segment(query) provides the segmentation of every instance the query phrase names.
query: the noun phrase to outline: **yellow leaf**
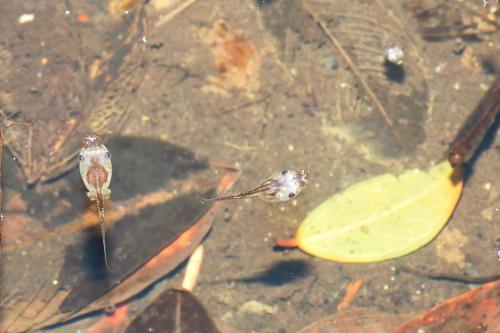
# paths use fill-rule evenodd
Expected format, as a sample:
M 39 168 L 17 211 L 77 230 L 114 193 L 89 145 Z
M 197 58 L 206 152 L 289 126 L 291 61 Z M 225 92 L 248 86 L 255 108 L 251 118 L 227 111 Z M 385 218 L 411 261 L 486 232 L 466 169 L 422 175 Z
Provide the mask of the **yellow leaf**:
M 463 182 L 460 170 L 454 170 L 446 160 L 424 172 L 417 170 L 409 170 L 398 176 L 386 174 L 355 184 L 339 194 L 333 196 L 315 208 L 299 227 L 296 238 L 299 248 L 312 255 L 331 260 L 343 262 L 374 262 L 402 256 L 416 250 L 431 241 L 442 229 L 453 212 L 461 194 Z

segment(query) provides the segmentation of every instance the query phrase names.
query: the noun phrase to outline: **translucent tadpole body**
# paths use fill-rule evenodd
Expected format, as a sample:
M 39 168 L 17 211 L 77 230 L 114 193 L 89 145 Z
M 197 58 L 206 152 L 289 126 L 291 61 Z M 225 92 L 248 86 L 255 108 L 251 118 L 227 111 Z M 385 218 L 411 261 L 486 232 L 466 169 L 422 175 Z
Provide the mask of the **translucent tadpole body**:
M 111 155 L 107 148 L 103 145 L 100 137 L 94 134 L 87 134 L 82 137 L 81 142 L 82 148 L 79 155 L 79 166 L 81 176 L 87 190 L 87 195 L 91 201 L 96 201 L 98 210 L 102 237 L 105 263 L 106 267 L 110 270 L 108 263 L 106 249 L 104 214 L 104 200 L 109 198 L 111 192 L 109 188 L 112 175 L 112 170 Z
M 275 174 L 265 180 L 259 185 L 244 192 L 232 195 L 206 199 L 210 201 L 221 200 L 227 200 L 257 197 L 265 201 L 274 202 L 283 202 L 291 199 L 295 197 L 304 189 L 305 189 L 309 181 L 309 174 L 303 169 L 296 170 L 298 171 L 285 170 Z

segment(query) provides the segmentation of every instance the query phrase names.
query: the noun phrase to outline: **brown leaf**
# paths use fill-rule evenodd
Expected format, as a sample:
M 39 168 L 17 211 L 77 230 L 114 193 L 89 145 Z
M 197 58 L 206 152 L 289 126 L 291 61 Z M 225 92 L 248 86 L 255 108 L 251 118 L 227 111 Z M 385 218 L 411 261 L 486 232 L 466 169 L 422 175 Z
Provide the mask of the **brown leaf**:
M 171 289 L 166 291 L 157 298 L 154 303 L 149 306 L 141 313 L 136 318 L 125 331 L 126 333 L 159 332 L 192 333 L 192 332 L 215 333 L 220 333 L 215 323 L 201 303 L 188 291 Z
M 296 333 L 370 333 L 385 333 L 390 332 L 396 328 L 400 323 L 409 316 L 391 314 L 387 314 L 368 309 L 358 309 L 339 313 L 333 316 L 327 317 L 304 328 Z

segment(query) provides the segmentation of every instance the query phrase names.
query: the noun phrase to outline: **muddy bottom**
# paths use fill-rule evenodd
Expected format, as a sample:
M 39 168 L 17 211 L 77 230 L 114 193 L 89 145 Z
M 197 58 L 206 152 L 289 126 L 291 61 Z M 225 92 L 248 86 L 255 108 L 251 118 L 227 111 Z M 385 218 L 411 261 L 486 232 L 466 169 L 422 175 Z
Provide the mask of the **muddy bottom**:
M 144 78 L 130 102 L 128 119 L 120 133 L 164 140 L 212 161 L 235 164 L 243 171 L 231 193 L 246 190 L 281 169 L 307 169 L 311 178 L 308 188 L 296 198 L 279 204 L 250 199 L 224 202 L 224 212 L 217 215 L 213 228 L 204 242 L 205 254 L 198 283 L 194 292 L 213 316 L 244 332 L 294 332 L 312 322 L 337 313 L 349 283 L 361 277 L 363 284 L 348 307 L 364 307 L 395 314 L 415 314 L 477 286 L 466 281 L 471 278 L 492 276 L 500 272 L 495 249 L 500 247 L 500 179 L 500 139 L 497 122 L 474 162 L 468 169 L 463 195 L 452 218 L 435 240 L 417 251 L 402 258 L 369 264 L 347 264 L 317 259 L 298 250 L 277 250 L 273 240 L 292 237 L 305 216 L 328 197 L 357 182 L 386 172 L 397 173 L 416 167 L 424 168 L 443 160 L 458 131 L 500 70 L 498 20 L 489 21 L 484 17 L 497 15 L 478 2 L 444 4 L 425 15 L 418 11 L 420 7 L 431 8 L 432 2 L 404 1 L 396 4 L 388 1 L 337 3 L 333 1 L 253 1 L 249 0 L 197 1 L 167 22 L 165 18 L 172 9 L 166 1 L 156 0 L 147 5 L 149 29 Z M 384 48 L 394 39 L 406 51 L 403 63 L 397 66 L 384 60 Z M 317 14 L 332 32 L 343 52 L 314 21 L 310 10 Z M 393 123 L 391 127 L 363 84 L 370 87 Z M 168 285 L 180 286 L 182 269 Z M 474 30 L 461 30 L 469 21 L 474 22 Z M 461 24 L 448 15 L 460 12 Z M 448 276 L 456 279 L 433 279 L 428 276 Z M 350 63 L 354 63 L 364 84 L 354 72 Z M 126 162 L 113 168 L 127 168 Z

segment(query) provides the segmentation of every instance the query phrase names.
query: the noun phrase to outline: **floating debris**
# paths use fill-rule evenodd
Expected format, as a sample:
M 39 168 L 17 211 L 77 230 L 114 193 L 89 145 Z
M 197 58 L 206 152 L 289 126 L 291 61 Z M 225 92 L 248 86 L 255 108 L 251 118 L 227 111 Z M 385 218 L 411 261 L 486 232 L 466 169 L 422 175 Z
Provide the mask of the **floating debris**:
M 18 21 L 19 24 L 23 24 L 31 22 L 34 20 L 35 16 L 33 13 L 26 13 L 19 16 Z
M 400 66 L 403 64 L 404 52 L 401 46 L 396 43 L 396 42 L 392 41 L 387 43 L 388 44 L 384 50 L 384 58 L 388 61 L 395 64 Z

